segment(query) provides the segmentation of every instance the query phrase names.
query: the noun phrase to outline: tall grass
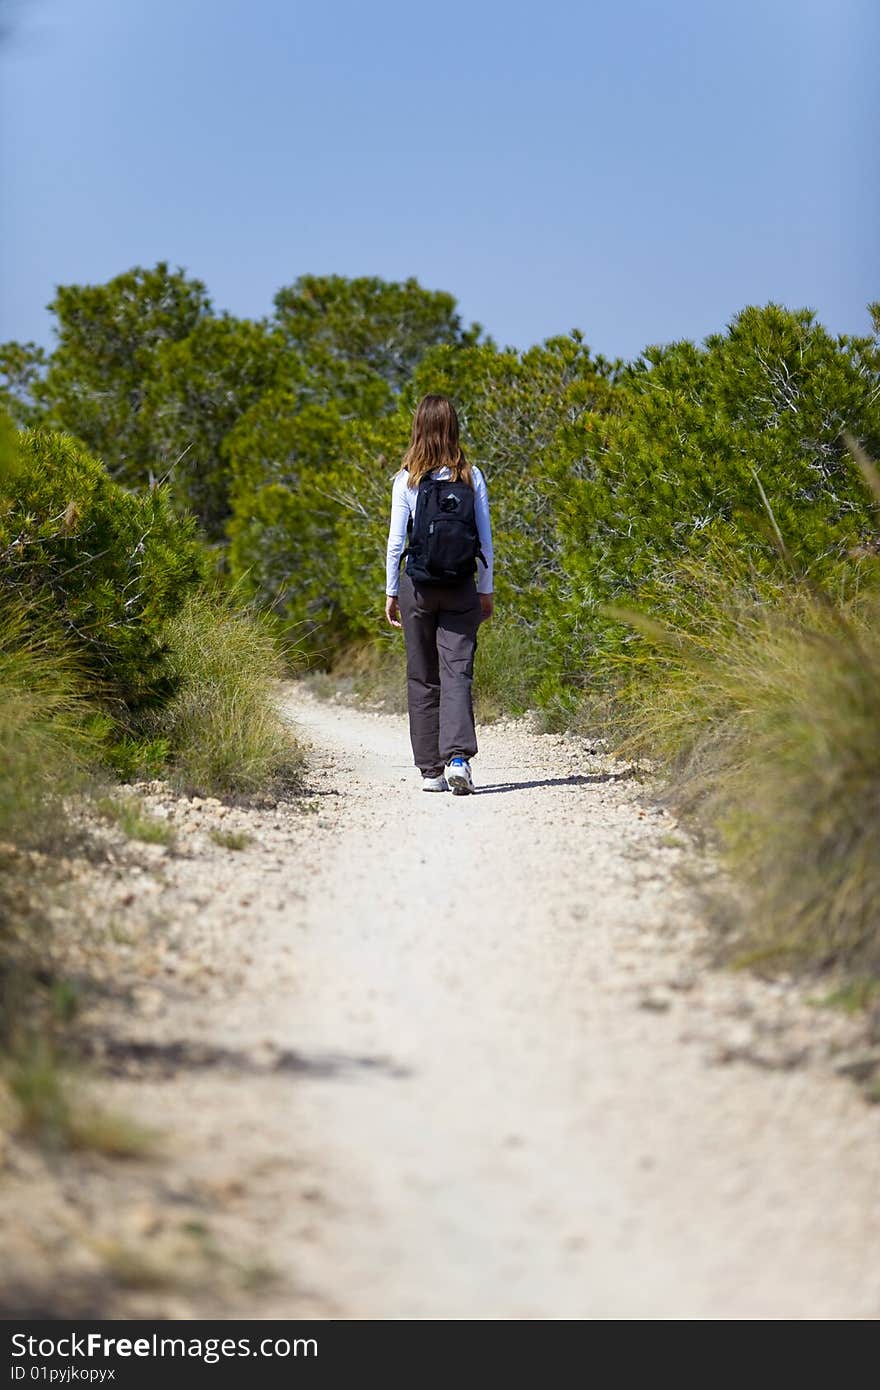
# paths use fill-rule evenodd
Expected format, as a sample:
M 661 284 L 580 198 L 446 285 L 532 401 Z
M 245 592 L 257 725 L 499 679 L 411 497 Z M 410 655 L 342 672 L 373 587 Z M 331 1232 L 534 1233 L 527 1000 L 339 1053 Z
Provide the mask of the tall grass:
M 266 792 L 294 782 L 302 767 L 303 755 L 290 728 L 277 710 L 277 685 L 287 672 L 287 664 L 270 621 L 248 612 L 240 612 L 221 598 L 198 594 L 189 599 L 178 615 L 166 624 L 165 637 L 169 646 L 168 664 L 176 685 L 176 695 L 155 715 L 153 732 L 167 741 L 174 778 L 188 790 L 210 793 L 247 795 Z
M 474 679 L 474 702 L 477 719 L 487 721 L 505 716 L 518 717 L 534 706 L 537 688 L 544 674 L 545 661 L 534 628 L 516 618 L 500 614 L 479 627 Z
M 77 666 L 52 639 L 31 627 L 25 611 L 0 604 L 0 840 L 19 846 L 43 845 L 57 831 L 64 817 L 59 796 L 77 785 L 98 747 L 94 712 L 87 701 Z
M 70 833 L 65 811 L 65 795 L 85 787 L 91 763 L 98 757 L 103 726 L 86 698 L 83 679 L 73 659 L 34 623 L 31 613 L 0 599 L 0 1100 L 14 1101 L 0 1106 L 0 1126 L 23 1126 L 24 1109 L 17 1088 L 40 1037 L 43 1076 L 51 1075 L 56 1054 L 54 1033 L 63 1008 L 62 992 L 47 971 L 45 947 L 49 925 L 47 906 L 52 884 L 46 858 L 27 853 L 38 849 L 51 852 L 64 844 Z
M 349 694 L 360 700 L 381 702 L 388 711 L 402 713 L 406 711 L 406 660 L 402 634 L 390 630 L 379 637 L 350 644 L 339 653 L 325 679 L 313 675 L 310 679 L 311 686 L 318 694 Z
M 745 950 L 748 957 L 842 968 L 852 972 L 880 972 L 880 856 L 875 845 L 880 809 L 880 594 L 859 586 L 872 573 L 857 563 L 841 581 L 850 591 L 822 592 L 797 577 L 772 582 L 749 576 L 731 555 L 716 554 L 709 564 L 689 564 L 677 573 L 678 615 L 674 625 L 660 625 L 636 614 L 625 615 L 641 635 L 617 700 L 618 726 L 627 728 L 629 749 L 651 752 L 665 766 L 673 799 L 717 832 L 727 862 L 749 890 L 750 913 Z

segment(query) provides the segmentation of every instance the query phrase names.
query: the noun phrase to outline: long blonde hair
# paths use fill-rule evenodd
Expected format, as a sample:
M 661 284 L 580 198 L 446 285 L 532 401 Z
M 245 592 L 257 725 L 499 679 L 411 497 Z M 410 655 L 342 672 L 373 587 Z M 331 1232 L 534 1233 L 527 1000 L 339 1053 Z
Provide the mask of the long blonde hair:
M 472 468 L 459 444 L 459 422 L 453 402 L 443 395 L 428 394 L 421 399 L 414 415 L 410 443 L 402 462 L 402 468 L 408 472 L 408 486 L 415 488 L 426 475 L 444 466 L 449 467 L 452 481 L 461 481 L 473 487 Z

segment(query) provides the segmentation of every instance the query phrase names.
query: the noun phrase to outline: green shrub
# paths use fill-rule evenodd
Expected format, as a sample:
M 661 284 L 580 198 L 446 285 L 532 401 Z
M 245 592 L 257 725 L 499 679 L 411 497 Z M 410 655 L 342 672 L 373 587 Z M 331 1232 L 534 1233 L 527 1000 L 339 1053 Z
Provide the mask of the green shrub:
M 550 340 L 522 355 L 485 345 L 440 344 L 427 351 L 391 409 L 357 380 L 359 393 L 314 400 L 320 383 L 306 379 L 267 393 L 241 420 L 225 442 L 232 478 L 233 517 L 229 525 L 231 570 L 254 599 L 285 619 L 306 642 L 315 665 L 331 666 L 350 643 L 381 637 L 383 623 L 384 561 L 392 481 L 406 447 L 414 405 L 423 392 L 439 390 L 452 395 L 459 407 L 467 452 L 488 476 L 497 552 L 499 604 L 524 622 L 535 623 L 543 601 L 543 591 L 558 562 L 553 499 L 546 494 L 544 459 L 562 419 L 572 412 L 604 409 L 613 392 L 613 365 L 592 357 L 578 335 Z
M 779 562 L 761 494 L 768 496 L 796 563 L 817 578 L 828 575 L 871 526 L 870 507 L 851 466 L 842 432 L 849 430 L 871 449 L 880 445 L 880 356 L 876 338 L 833 337 L 807 311 L 791 312 L 772 304 L 743 310 L 723 333 L 710 336 L 701 347 L 687 341 L 649 349 L 619 377 L 614 409 L 600 417 L 588 411 L 560 421 L 551 471 L 560 523 L 563 578 L 559 583 L 548 645 L 555 646 L 565 679 L 586 686 L 603 671 L 604 653 L 628 645 L 625 631 L 602 616 L 603 604 L 649 596 L 654 612 L 677 621 L 679 589 L 670 579 L 679 561 L 704 556 L 720 544 L 770 574 Z
M 294 781 L 302 765 L 302 753 L 277 704 L 278 683 L 288 670 L 270 620 L 251 613 L 237 611 L 226 601 L 201 594 L 192 596 L 163 629 L 176 692 L 165 708 L 151 716 L 155 732 L 168 740 L 172 765 L 177 781 L 189 790 L 218 794 L 254 794 L 280 789 Z
M 724 551 L 707 562 L 688 564 L 678 576 L 680 620 L 674 626 L 631 615 L 641 639 L 626 662 L 627 674 L 616 699 L 617 728 L 630 728 L 630 748 L 658 756 L 670 779 L 671 795 L 679 806 L 717 832 L 729 865 L 749 891 L 747 944 L 739 943 L 749 958 L 841 966 L 852 972 L 880 972 L 880 859 L 875 850 L 880 791 L 880 596 L 860 590 L 860 566 L 846 578 L 849 595 L 799 582 L 752 575 Z
M 102 751 L 103 760 L 122 781 L 145 780 L 161 777 L 166 769 L 171 751 L 167 737 L 142 738 L 127 736 L 118 737 L 112 727 Z
M 231 471 L 234 514 L 228 528 L 230 572 L 240 591 L 277 616 L 301 645 L 326 662 L 343 642 L 347 627 L 341 607 L 342 588 L 341 557 L 346 529 L 358 524 L 340 500 L 343 423 L 338 405 L 302 405 L 289 389 L 270 391 L 241 421 L 225 443 Z M 348 487 L 355 486 L 355 474 L 349 470 Z
M 173 679 L 166 657 L 163 621 L 178 610 L 185 597 L 204 578 L 206 561 L 191 520 L 176 515 L 164 488 L 156 487 L 142 494 L 129 493 L 112 481 L 103 466 L 70 436 L 37 429 L 21 435 L 20 467 L 6 480 L 0 500 L 0 583 L 39 623 L 60 632 L 98 694 L 123 724 L 131 713 L 161 702 L 171 692 Z
M 82 676 L 71 659 L 47 636 L 39 637 L 22 612 L 5 600 L 0 605 L 0 840 L 17 845 L 37 845 L 45 843 L 59 831 L 63 818 L 60 796 L 80 784 L 90 763 L 97 758 L 100 744 L 93 719 L 93 710 L 84 694 Z
M 50 994 L 46 989 L 47 955 L 45 948 L 50 925 L 49 902 L 56 885 L 50 855 L 67 846 L 72 833 L 66 810 L 66 797 L 88 788 L 91 766 L 98 759 L 103 729 L 84 693 L 81 673 L 52 637 L 38 634 L 31 621 L 4 596 L 0 600 L 0 1066 L 5 1074 L 8 1058 L 18 1058 L 38 1017 L 51 1031 L 53 1014 L 69 1015 L 72 996 L 55 980 Z M 38 859 L 23 851 L 44 851 Z M 0 1113 L 0 1131 L 8 1120 Z M 0 1100 L 5 1077 L 0 1074 Z

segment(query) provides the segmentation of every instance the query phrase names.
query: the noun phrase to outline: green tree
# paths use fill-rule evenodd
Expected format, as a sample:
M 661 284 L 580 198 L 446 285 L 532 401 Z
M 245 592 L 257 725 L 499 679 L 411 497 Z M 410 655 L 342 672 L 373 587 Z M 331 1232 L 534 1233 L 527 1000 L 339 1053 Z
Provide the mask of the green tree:
M 387 489 L 409 431 L 408 409 L 397 404 L 417 365 L 440 347 L 454 355 L 478 337 L 478 327 L 463 331 L 451 295 L 423 290 L 414 279 L 395 285 L 378 279 L 304 276 L 276 296 L 277 321 L 287 349 L 276 383 L 242 416 L 225 440 L 222 452 L 229 465 L 233 515 L 228 526 L 231 572 L 244 588 L 293 625 L 305 643 L 329 655 L 340 641 L 374 627 L 382 591 L 381 530 L 387 523 Z
M 485 472 L 490 491 L 496 546 L 504 558 L 498 569 L 498 590 L 501 603 L 528 610 L 559 568 L 554 502 L 547 489 L 547 466 L 561 420 L 609 410 L 620 364 L 593 355 L 578 332 L 553 338 L 522 353 L 485 344 L 456 352 L 441 348 L 431 353 L 419 367 L 402 406 L 409 414 L 422 394 L 435 390 L 449 395 L 456 403 L 468 456 Z
M 13 340 L 0 345 L 0 408 L 4 409 L 19 427 L 26 427 L 36 423 L 41 413 L 41 408 L 35 398 L 46 369 L 47 356 L 43 348 L 32 342 L 21 344 Z
M 742 310 L 723 334 L 710 335 L 701 347 L 686 341 L 649 349 L 621 375 L 614 410 L 598 418 L 591 412 L 561 421 L 554 448 L 552 473 L 560 519 L 561 557 L 568 578 L 560 627 L 581 671 L 586 674 L 590 650 L 627 639 L 599 613 L 602 604 L 650 592 L 652 608 L 674 615 L 678 592 L 673 576 L 677 560 L 702 555 L 717 542 L 749 557 L 750 564 L 773 567 L 778 559 L 760 489 L 768 499 L 794 561 L 819 577 L 837 564 L 869 525 L 869 509 L 841 434 L 848 429 L 874 454 L 880 444 L 880 355 L 876 338 L 833 337 L 806 311 L 791 312 L 774 304 Z
M 335 494 L 338 462 L 341 454 L 345 423 L 337 403 L 304 403 L 294 387 L 280 387 L 266 394 L 230 434 L 225 447 L 232 478 L 233 516 L 229 524 L 231 574 L 244 591 L 294 627 L 303 644 L 320 649 L 340 638 L 342 631 L 339 570 L 340 518 Z
M 552 443 L 563 412 L 598 408 L 613 388 L 614 365 L 593 357 L 578 335 L 552 340 L 522 355 L 486 343 L 465 348 L 442 345 L 427 351 L 391 413 L 359 414 L 340 408 L 338 399 L 319 406 L 304 406 L 294 393 L 271 392 L 256 405 L 228 440 L 234 484 L 234 518 L 230 526 L 232 570 L 252 592 L 310 635 L 312 646 L 331 656 L 336 643 L 380 630 L 390 486 L 408 441 L 414 404 L 425 391 L 444 391 L 455 399 L 462 419 L 465 444 L 473 460 L 487 473 L 493 509 L 500 599 L 509 614 L 515 610 L 524 622 L 534 622 L 547 575 L 556 562 L 552 505 L 543 488 L 543 451 Z
M 173 495 L 196 515 L 206 535 L 214 541 L 222 541 L 231 510 L 229 495 L 230 477 L 223 443 L 239 421 L 280 376 L 304 378 L 305 372 L 286 347 L 282 335 L 265 323 L 224 315 L 201 318 L 187 337 L 159 344 L 144 397 L 143 414 L 156 470 L 168 476 Z
M 364 372 L 376 374 L 394 394 L 404 388 L 427 350 L 438 345 L 466 346 L 477 341 L 481 330 L 478 324 L 463 329 L 454 297 L 446 292 L 425 290 L 413 277 L 401 282 L 388 282 L 376 277 L 304 276 L 299 277 L 292 286 L 282 288 L 275 296 L 276 318 L 291 348 L 307 361 L 318 376 L 333 375 L 344 362 L 347 375 L 355 379 Z
M 74 434 L 104 461 L 112 476 L 135 487 L 145 485 L 158 472 L 155 447 L 145 406 L 161 346 L 186 338 L 212 310 L 204 285 L 162 262 L 152 269 L 135 268 L 99 286 L 60 285 L 50 306 L 57 318 L 57 342 L 44 380 L 34 389 L 38 401 L 46 408 L 47 422 Z

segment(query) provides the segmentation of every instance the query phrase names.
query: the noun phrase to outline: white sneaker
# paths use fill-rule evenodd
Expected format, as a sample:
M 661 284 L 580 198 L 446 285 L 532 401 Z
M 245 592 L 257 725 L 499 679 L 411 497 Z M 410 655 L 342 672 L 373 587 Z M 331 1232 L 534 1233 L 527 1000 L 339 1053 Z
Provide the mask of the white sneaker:
M 426 792 L 444 792 L 448 790 L 447 779 L 442 775 L 434 777 L 424 776 L 422 782 L 422 790 Z
M 454 795 L 465 795 L 473 793 L 475 789 L 469 761 L 461 756 L 452 759 L 446 770 L 446 780 L 450 789 Z

